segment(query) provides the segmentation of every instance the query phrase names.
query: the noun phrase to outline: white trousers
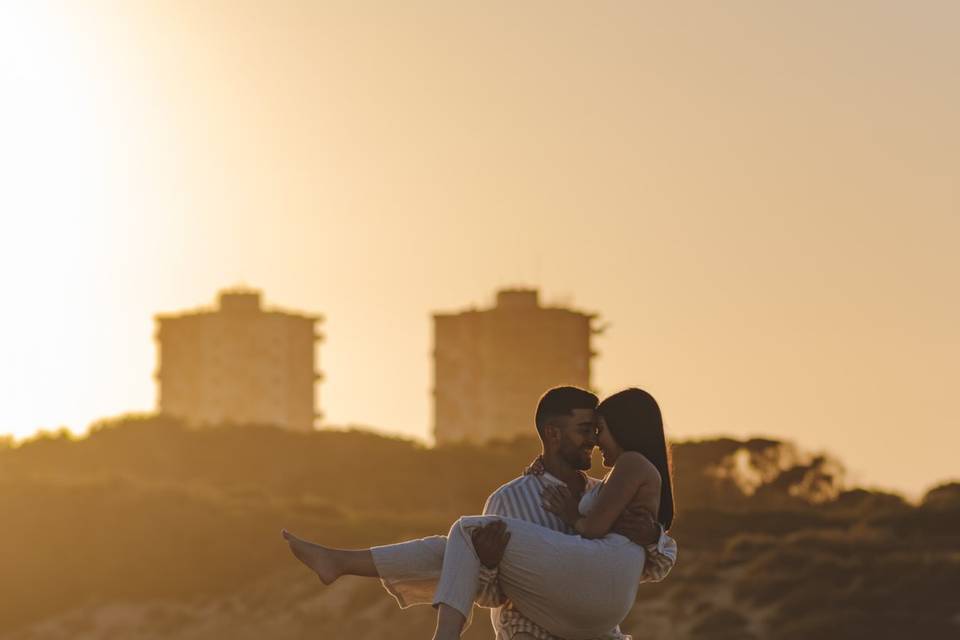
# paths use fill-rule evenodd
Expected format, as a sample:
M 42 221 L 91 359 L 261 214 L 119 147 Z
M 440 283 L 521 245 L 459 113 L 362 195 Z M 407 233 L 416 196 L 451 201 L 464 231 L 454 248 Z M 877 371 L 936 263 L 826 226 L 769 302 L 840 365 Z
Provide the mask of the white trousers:
M 469 618 L 477 592 L 480 563 L 472 544 L 471 530 L 493 520 L 503 520 L 512 535 L 499 566 L 499 581 L 501 589 L 523 615 L 552 634 L 568 640 L 586 640 L 604 635 L 620 623 L 633 607 L 645 560 L 645 550 L 622 536 L 611 534 L 603 538 L 590 540 L 557 532 L 522 520 L 497 516 L 464 516 L 454 523 L 447 537 L 437 536 L 371 549 L 373 558 L 384 585 L 403 607 L 415 604 L 447 604 Z

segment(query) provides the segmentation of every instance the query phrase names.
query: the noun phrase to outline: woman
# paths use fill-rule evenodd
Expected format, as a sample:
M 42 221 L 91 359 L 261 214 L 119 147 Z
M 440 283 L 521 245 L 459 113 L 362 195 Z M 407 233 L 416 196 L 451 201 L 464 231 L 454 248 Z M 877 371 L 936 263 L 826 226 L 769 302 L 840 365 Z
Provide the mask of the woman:
M 473 606 L 481 567 L 469 533 L 476 527 L 497 519 L 504 522 L 510 539 L 499 565 L 499 584 L 503 592 L 525 616 L 554 635 L 572 640 L 583 640 L 600 636 L 618 625 L 632 609 L 646 558 L 644 549 L 622 536 L 608 533 L 619 515 L 630 506 L 639 506 L 653 512 L 665 530 L 670 528 L 673 518 L 673 500 L 667 448 L 660 410 L 652 396 L 639 389 L 627 389 L 604 400 L 598 407 L 598 442 L 605 466 L 611 468 L 604 480 L 577 502 L 568 491 L 549 488 L 543 494 L 543 506 L 570 524 L 580 535 L 567 535 L 518 519 L 489 516 L 463 516 L 452 527 L 446 539 L 440 538 L 442 565 L 432 602 L 439 610 L 435 640 L 452 640 L 459 637 Z M 341 575 L 378 576 L 375 559 L 379 548 L 356 551 L 331 550 L 308 543 L 284 532 L 294 553 L 327 584 Z M 429 579 L 437 558 L 423 557 L 424 579 Z

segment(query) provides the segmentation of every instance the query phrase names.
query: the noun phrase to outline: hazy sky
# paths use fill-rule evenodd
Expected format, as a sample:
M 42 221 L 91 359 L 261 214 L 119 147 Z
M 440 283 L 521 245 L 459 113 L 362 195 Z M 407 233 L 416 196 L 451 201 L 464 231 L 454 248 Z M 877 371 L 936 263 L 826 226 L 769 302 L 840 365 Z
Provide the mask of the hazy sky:
M 319 403 L 331 424 L 362 424 L 423 439 L 430 433 L 431 312 L 487 303 L 501 285 L 537 285 L 545 299 L 600 313 L 610 327 L 597 341 L 594 382 L 602 393 L 640 384 L 660 399 L 671 437 L 718 434 L 779 436 L 841 456 L 859 482 L 914 492 L 959 473 L 960 416 L 954 388 L 960 379 L 960 81 L 960 2 L 880 2 L 236 2 L 223 2 L 77 2 L 0 7 L 0 283 L 4 302 L 0 330 L 0 431 L 20 435 L 64 424 L 81 431 L 94 419 L 155 405 L 153 315 L 212 303 L 219 288 L 242 283 L 263 289 L 268 304 L 327 315 Z

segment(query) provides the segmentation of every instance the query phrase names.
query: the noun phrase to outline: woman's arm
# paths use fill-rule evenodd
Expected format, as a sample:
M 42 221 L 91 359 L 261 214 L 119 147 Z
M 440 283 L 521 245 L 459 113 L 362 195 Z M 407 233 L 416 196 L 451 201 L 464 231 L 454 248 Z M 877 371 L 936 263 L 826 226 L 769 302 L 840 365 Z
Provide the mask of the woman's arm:
M 656 489 L 655 495 L 659 495 L 660 478 L 657 469 L 641 454 L 629 451 L 620 455 L 589 514 L 577 520 L 573 525 L 583 538 L 600 538 L 608 533 L 619 516 L 634 499 L 641 487 Z
M 597 499 L 596 503 L 587 516 L 580 516 L 572 499 L 551 487 L 544 495 L 544 507 L 559 516 L 575 529 L 583 538 L 598 538 L 608 534 L 617 519 L 633 500 L 641 488 L 652 497 L 659 496 L 660 486 L 660 476 L 655 466 L 641 454 L 634 452 L 624 452 L 619 457 Z M 658 508 L 657 499 L 653 499 L 649 506 L 654 514 Z

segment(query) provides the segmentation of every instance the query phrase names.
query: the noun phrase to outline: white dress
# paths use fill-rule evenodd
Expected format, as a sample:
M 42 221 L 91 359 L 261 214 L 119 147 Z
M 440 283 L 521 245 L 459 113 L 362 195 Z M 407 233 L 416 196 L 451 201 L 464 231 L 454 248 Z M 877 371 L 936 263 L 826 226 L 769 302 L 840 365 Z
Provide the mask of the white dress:
M 626 616 L 634 604 L 646 557 L 644 548 L 616 533 L 598 539 L 588 539 L 551 530 L 523 520 L 498 516 L 464 516 L 454 523 L 446 539 L 435 537 L 435 544 L 443 539 L 442 566 L 432 603 L 449 605 L 469 618 L 477 591 L 480 563 L 472 545 L 471 530 L 495 519 L 506 523 L 511 536 L 499 568 L 500 586 L 504 593 L 525 616 L 552 634 L 570 640 L 587 640 L 601 636 L 617 626 Z M 401 569 L 390 559 L 400 557 L 399 548 L 409 543 L 373 548 L 374 561 L 396 575 Z M 600 485 L 583 495 L 579 507 L 581 514 L 587 515 L 595 503 Z M 429 582 L 435 581 L 435 573 L 420 566 Z M 407 594 L 406 604 L 415 604 Z

